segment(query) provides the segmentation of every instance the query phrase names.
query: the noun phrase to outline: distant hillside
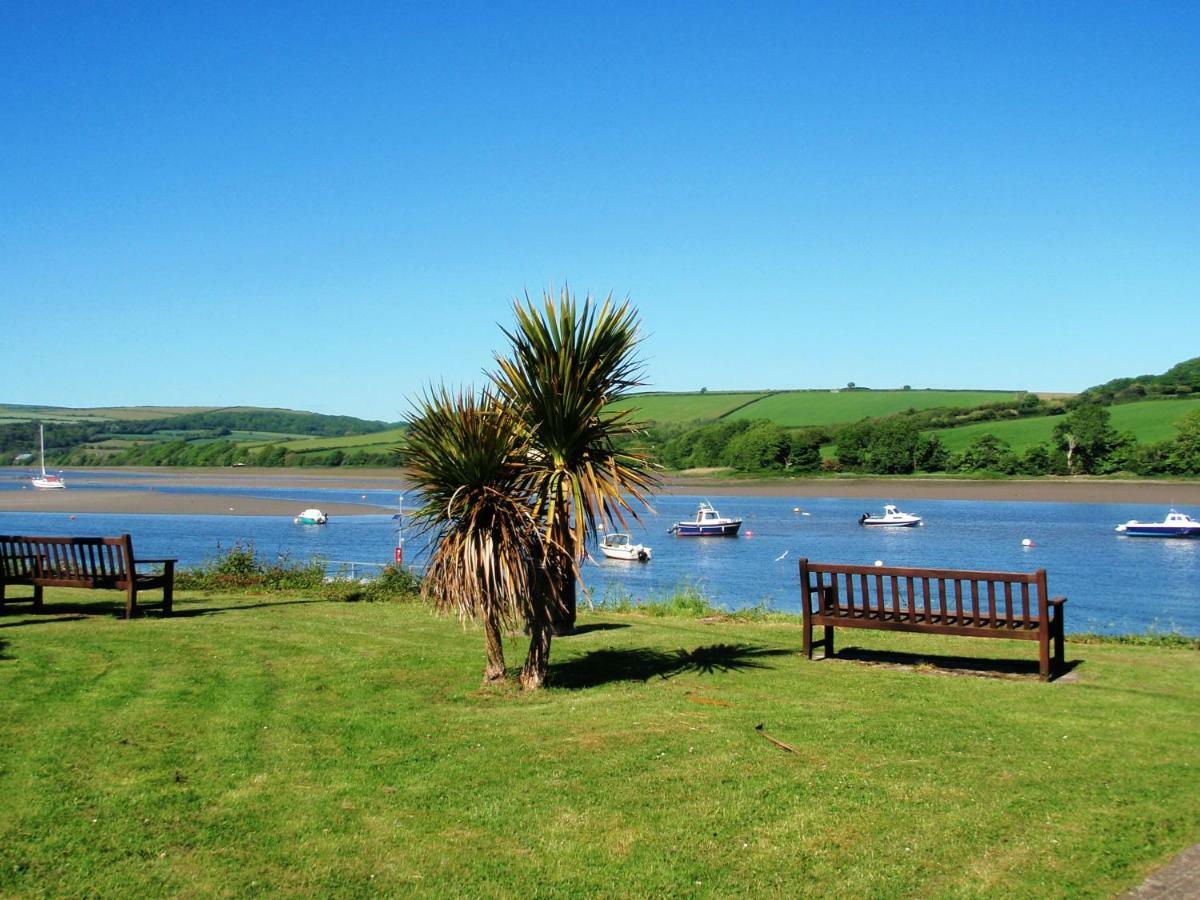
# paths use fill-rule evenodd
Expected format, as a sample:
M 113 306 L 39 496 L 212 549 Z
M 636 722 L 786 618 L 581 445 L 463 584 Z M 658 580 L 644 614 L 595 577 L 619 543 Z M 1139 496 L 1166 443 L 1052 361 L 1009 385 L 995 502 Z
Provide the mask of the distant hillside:
M 175 408 L 153 407 L 73 409 L 34 406 L 0 405 L 0 456 L 9 461 L 37 449 L 39 423 L 44 425 L 48 462 L 58 465 L 229 465 L 237 463 L 267 465 L 391 465 L 398 459 L 390 450 L 397 433 L 395 423 L 282 409 L 243 407 L 215 408 Z M 326 446 L 294 450 L 282 446 L 296 440 L 320 440 Z M 336 445 L 341 440 L 354 446 L 350 451 Z
M 1089 388 L 1082 393 L 1081 400 L 1103 404 L 1131 402 L 1156 396 L 1176 396 L 1200 392 L 1200 356 L 1176 364 L 1160 375 L 1145 375 L 1117 378 L 1103 384 Z

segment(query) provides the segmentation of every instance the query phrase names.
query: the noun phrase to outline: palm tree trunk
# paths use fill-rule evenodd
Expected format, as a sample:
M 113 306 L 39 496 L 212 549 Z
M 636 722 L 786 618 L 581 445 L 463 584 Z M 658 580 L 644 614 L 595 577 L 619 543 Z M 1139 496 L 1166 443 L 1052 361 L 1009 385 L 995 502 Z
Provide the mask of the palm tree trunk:
M 502 635 L 500 626 L 495 617 L 490 615 L 485 617 L 484 624 L 486 651 L 486 665 L 483 680 L 485 684 L 492 684 L 504 681 L 506 676 L 506 666 L 504 657 Z
M 554 606 L 550 626 L 554 635 L 558 636 L 569 635 L 575 632 L 577 612 L 577 587 L 573 571 L 568 571 L 561 574 L 561 582 L 559 590 L 560 598 L 560 603 Z
M 525 690 L 536 690 L 543 686 L 547 674 L 553 630 L 550 621 L 545 617 L 540 615 L 529 623 L 530 639 L 529 651 L 520 678 L 521 687 Z

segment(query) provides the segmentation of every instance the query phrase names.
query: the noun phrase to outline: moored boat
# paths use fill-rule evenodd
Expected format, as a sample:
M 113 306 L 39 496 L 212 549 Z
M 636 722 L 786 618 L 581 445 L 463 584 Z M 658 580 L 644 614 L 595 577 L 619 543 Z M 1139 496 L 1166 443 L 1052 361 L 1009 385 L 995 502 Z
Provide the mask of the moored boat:
M 889 504 L 884 506 L 884 513 L 880 515 L 873 515 L 869 513 L 863 513 L 859 520 L 859 524 L 865 526 L 877 526 L 910 527 L 922 524 L 922 517 L 902 512 L 894 505 Z
M 294 520 L 295 524 L 310 525 L 322 525 L 326 524 L 328 520 L 328 516 L 320 510 L 316 508 L 310 508 L 301 512 Z
M 1143 522 L 1132 520 L 1116 526 L 1115 531 L 1119 533 L 1132 536 L 1169 537 L 1200 537 L 1200 522 L 1185 513 L 1181 513 L 1171 508 L 1163 522 Z
M 38 490 L 57 489 L 66 489 L 66 482 L 58 475 L 48 474 L 45 467 L 44 438 L 44 427 L 39 423 L 39 434 L 40 464 L 41 472 L 40 476 L 32 476 L 31 481 L 33 488 Z
M 693 520 L 676 522 L 669 532 L 681 536 L 736 536 L 743 519 L 722 517 L 712 505 L 706 501 L 701 501 Z
M 632 543 L 629 535 L 624 533 L 606 533 L 600 542 L 599 547 L 605 557 L 618 560 L 648 562 L 651 558 L 651 548 L 641 544 Z

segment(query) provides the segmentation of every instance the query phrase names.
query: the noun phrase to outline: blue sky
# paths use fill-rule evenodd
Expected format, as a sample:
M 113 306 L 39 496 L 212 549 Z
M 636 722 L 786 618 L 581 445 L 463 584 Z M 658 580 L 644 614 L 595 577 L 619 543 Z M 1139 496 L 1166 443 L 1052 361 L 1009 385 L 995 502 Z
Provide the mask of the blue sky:
M 648 382 L 658 390 L 884 386 L 1074 390 L 1121 375 L 1155 372 L 1200 353 L 1200 10 L 1195 3 L 578 4 L 452 3 L 79 3 L 0 5 L 0 401 L 76 406 L 150 404 L 279 406 L 394 420 L 428 382 L 476 383 L 502 342 L 514 295 L 568 282 L 579 293 L 629 295 L 642 314 Z

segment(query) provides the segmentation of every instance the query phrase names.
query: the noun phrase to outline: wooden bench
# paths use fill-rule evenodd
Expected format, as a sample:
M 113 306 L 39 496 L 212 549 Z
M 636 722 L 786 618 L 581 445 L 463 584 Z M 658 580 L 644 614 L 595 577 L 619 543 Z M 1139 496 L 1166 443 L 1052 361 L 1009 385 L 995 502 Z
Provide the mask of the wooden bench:
M 119 537 L 56 537 L 0 536 L 0 609 L 7 602 L 32 601 L 35 610 L 43 606 L 43 587 L 67 587 L 123 590 L 126 594 L 124 618 L 130 618 L 137 612 L 139 591 L 162 588 L 162 613 L 169 614 L 172 609 L 175 559 L 135 559 L 131 535 L 124 534 Z M 31 586 L 32 596 L 17 598 L 5 595 L 9 585 Z M 143 564 L 158 564 L 164 566 L 161 572 L 140 574 L 136 567 Z
M 1064 667 L 1063 597 L 1048 597 L 1045 569 L 1030 573 L 997 572 L 825 564 L 799 560 L 803 611 L 803 649 L 806 656 L 812 658 L 814 626 L 824 626 L 824 657 L 833 656 L 835 627 L 846 627 L 1039 641 L 1039 673 L 1044 681 L 1061 674 Z

